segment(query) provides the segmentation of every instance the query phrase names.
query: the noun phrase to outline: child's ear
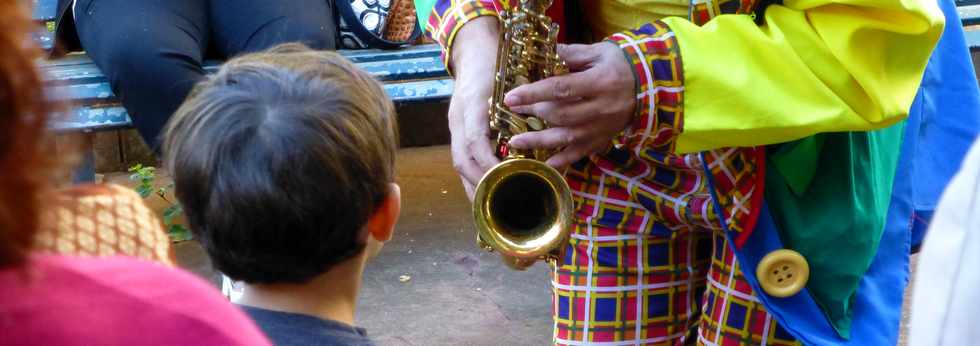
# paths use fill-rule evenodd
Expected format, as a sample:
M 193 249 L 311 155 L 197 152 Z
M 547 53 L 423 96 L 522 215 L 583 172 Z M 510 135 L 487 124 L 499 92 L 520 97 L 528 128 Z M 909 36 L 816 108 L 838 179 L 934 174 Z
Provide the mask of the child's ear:
M 392 182 L 389 186 L 389 192 L 385 199 L 370 218 L 368 222 L 368 231 L 374 239 L 380 242 L 385 242 L 391 239 L 394 232 L 394 228 L 400 214 L 401 205 L 400 190 L 400 186 Z

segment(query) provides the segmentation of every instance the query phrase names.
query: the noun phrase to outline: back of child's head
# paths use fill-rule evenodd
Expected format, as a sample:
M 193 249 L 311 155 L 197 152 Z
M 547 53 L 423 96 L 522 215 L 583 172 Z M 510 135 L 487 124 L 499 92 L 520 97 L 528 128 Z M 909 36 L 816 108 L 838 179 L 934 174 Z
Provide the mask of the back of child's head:
M 193 232 L 205 248 L 217 269 L 233 279 L 253 283 L 304 283 L 363 251 L 368 237 L 364 224 L 387 196 L 393 179 L 397 136 L 393 105 L 378 82 L 335 52 L 313 51 L 298 44 L 279 46 L 268 51 L 241 56 L 226 63 L 219 71 L 196 88 L 168 124 L 164 146 L 166 163 L 175 181 L 177 194 Z

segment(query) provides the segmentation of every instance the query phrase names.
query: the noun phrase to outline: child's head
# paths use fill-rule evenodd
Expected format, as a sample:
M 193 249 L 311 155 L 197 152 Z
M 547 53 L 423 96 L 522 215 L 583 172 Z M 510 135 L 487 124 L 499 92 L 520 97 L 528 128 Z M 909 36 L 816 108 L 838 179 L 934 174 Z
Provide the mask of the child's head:
M 393 182 L 397 134 L 393 105 L 377 81 L 336 53 L 311 50 L 296 44 L 277 47 L 265 52 L 241 56 L 226 63 L 216 74 L 200 84 L 175 114 L 167 127 L 164 147 L 166 163 L 176 183 L 176 192 L 192 229 L 218 269 L 231 278 L 251 283 L 304 283 L 346 260 L 375 253 L 380 243 L 389 239 L 399 211 L 399 190 Z

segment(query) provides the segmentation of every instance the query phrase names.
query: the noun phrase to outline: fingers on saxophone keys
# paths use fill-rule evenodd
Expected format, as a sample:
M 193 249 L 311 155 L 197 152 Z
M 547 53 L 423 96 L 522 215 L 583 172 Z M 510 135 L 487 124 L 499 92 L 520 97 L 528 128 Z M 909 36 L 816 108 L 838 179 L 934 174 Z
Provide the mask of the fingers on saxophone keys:
M 573 70 L 581 70 L 586 68 L 597 60 L 600 55 L 594 45 L 574 44 L 569 45 L 559 44 L 557 47 L 557 52 L 560 58 L 565 61 L 569 68 Z
M 588 152 L 573 147 L 571 147 L 557 153 L 548 159 L 546 162 L 547 165 L 557 168 L 562 168 L 568 166 L 586 156 Z
M 546 163 L 551 166 L 559 169 L 570 165 L 602 149 L 604 141 L 600 140 L 591 140 L 593 141 L 576 143 L 567 147 L 563 150 L 555 154 L 548 159 Z
M 546 121 L 551 126 L 578 126 L 590 121 L 598 114 L 603 113 L 597 109 L 597 104 L 594 100 L 579 99 L 565 102 L 543 102 L 528 106 L 520 106 L 512 108 L 513 111 L 523 114 L 534 115 Z
M 484 172 L 472 158 L 467 157 L 460 159 L 454 159 L 453 164 L 454 168 L 460 176 L 464 183 L 464 187 L 468 187 L 472 188 L 481 179 Z
M 520 149 L 553 149 L 567 146 L 575 142 L 581 135 L 577 129 L 578 128 L 554 127 L 543 130 L 525 133 L 515 136 L 510 140 L 509 144 L 514 147 Z
M 589 81 L 587 75 L 579 73 L 573 73 L 566 75 L 558 76 L 545 79 L 529 84 L 522 85 L 508 92 L 504 98 L 504 103 L 510 107 L 527 105 L 531 105 L 539 102 L 572 100 L 578 98 L 583 90 L 587 90 Z
M 469 142 L 467 147 L 468 153 L 473 159 L 474 163 L 481 169 L 480 174 L 481 178 L 483 173 L 501 161 L 495 156 L 494 147 L 491 140 L 486 137 L 474 137 L 469 139 Z

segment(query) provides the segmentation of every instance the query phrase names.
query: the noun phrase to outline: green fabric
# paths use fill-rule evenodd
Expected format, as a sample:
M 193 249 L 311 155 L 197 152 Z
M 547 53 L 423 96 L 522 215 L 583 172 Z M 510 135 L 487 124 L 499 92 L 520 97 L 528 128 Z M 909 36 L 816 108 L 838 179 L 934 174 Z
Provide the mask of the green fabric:
M 810 264 L 810 275 L 807 288 L 838 333 L 845 338 L 849 338 L 852 313 L 852 300 L 860 282 L 876 253 L 885 223 L 904 129 L 904 122 L 887 128 L 870 132 L 847 132 L 818 134 L 805 139 L 770 148 L 767 171 L 765 196 L 785 246 L 802 254 Z
M 422 30 L 424 30 L 429 16 L 437 1 L 438 0 L 415 0 L 414 3 L 417 14 L 418 22 Z

